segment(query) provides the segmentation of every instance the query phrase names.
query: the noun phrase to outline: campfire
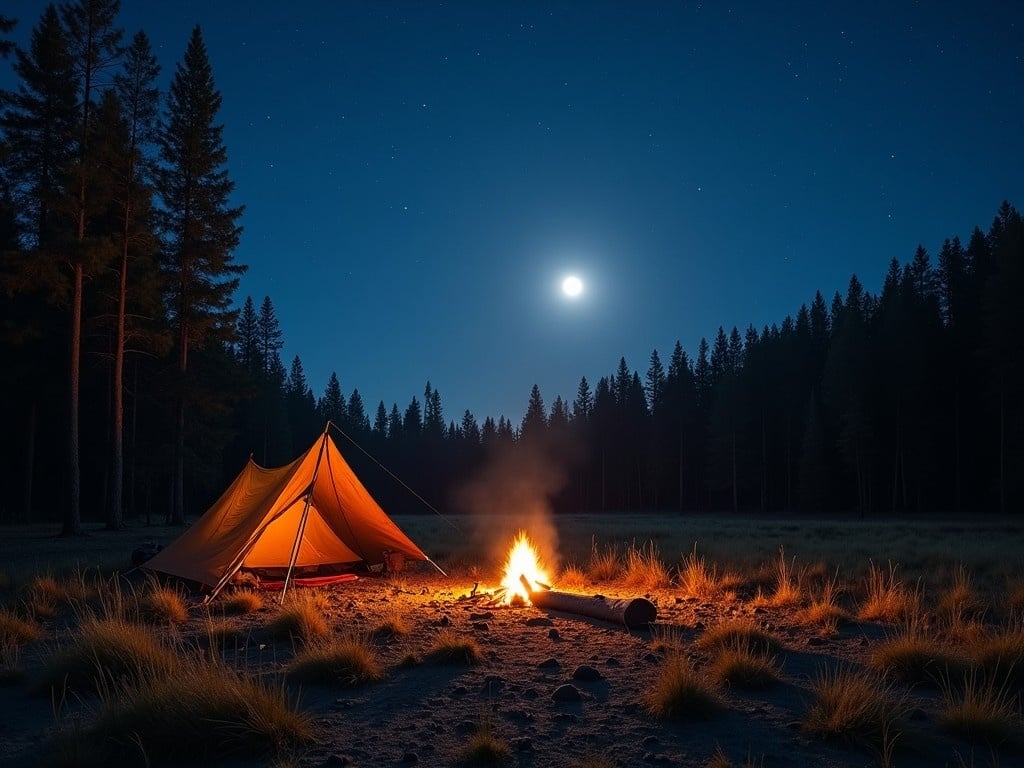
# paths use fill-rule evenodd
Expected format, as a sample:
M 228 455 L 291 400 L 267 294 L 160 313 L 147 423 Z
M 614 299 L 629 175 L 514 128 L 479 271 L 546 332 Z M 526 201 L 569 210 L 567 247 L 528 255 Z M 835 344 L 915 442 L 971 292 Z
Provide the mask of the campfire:
M 549 589 L 550 579 L 540 562 L 539 555 L 525 531 L 520 531 L 514 541 L 508 555 L 501 586 L 504 591 L 503 601 L 507 605 L 530 602 L 530 592 L 540 589 Z M 526 584 L 530 584 L 530 591 L 527 590 Z
M 495 599 L 508 606 L 521 606 L 531 604 L 537 608 L 577 614 L 624 625 L 631 628 L 648 626 L 656 620 L 657 610 L 653 603 L 644 598 L 622 599 L 609 599 L 602 595 L 587 596 L 556 591 L 549 585 L 551 580 L 544 568 L 535 547 L 525 531 L 520 531 L 510 548 L 503 574 L 501 586 L 494 595 Z

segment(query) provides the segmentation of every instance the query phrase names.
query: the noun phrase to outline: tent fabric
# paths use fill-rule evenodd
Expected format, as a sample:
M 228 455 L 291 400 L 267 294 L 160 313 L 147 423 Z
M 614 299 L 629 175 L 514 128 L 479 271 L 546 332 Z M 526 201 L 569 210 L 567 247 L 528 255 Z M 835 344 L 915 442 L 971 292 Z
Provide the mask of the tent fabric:
M 356 476 L 326 432 L 303 455 L 284 467 L 267 469 L 250 461 L 209 510 L 177 539 L 145 563 L 144 567 L 216 588 L 240 569 L 287 569 L 308 499 L 309 509 L 295 564 L 296 568 L 384 563 L 386 553 L 397 552 L 412 560 L 429 560 L 387 515 Z

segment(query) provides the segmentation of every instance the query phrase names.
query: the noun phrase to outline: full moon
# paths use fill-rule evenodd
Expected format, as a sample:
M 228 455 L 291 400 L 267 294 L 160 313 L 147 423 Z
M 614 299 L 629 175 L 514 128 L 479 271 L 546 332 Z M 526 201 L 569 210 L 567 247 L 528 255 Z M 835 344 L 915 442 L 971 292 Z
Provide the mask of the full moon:
M 583 284 L 579 277 L 571 275 L 564 278 L 561 285 L 562 291 L 565 296 L 572 298 L 579 296 L 583 290 Z

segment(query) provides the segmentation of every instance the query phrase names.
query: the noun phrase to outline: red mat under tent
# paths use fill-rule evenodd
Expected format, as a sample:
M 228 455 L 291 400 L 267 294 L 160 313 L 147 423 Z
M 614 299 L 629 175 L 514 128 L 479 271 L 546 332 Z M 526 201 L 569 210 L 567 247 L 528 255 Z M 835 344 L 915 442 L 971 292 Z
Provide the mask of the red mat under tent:
M 310 577 L 297 577 L 292 579 L 290 584 L 295 586 L 310 587 L 326 586 L 358 580 L 358 575 L 350 573 L 329 575 Z M 285 583 L 284 580 L 269 581 L 261 580 L 259 586 L 264 589 L 282 589 Z

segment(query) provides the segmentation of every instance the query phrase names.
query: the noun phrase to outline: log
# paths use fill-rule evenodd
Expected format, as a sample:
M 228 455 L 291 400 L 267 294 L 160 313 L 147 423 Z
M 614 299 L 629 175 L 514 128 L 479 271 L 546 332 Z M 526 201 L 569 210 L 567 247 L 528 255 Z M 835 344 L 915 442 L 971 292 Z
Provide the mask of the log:
M 618 599 L 609 599 L 601 595 L 584 595 L 561 592 L 553 590 L 534 590 L 529 588 L 529 582 L 523 579 L 533 605 L 539 608 L 577 614 L 614 623 L 622 624 L 630 628 L 644 627 L 656 621 L 657 615 L 656 605 L 644 598 Z

